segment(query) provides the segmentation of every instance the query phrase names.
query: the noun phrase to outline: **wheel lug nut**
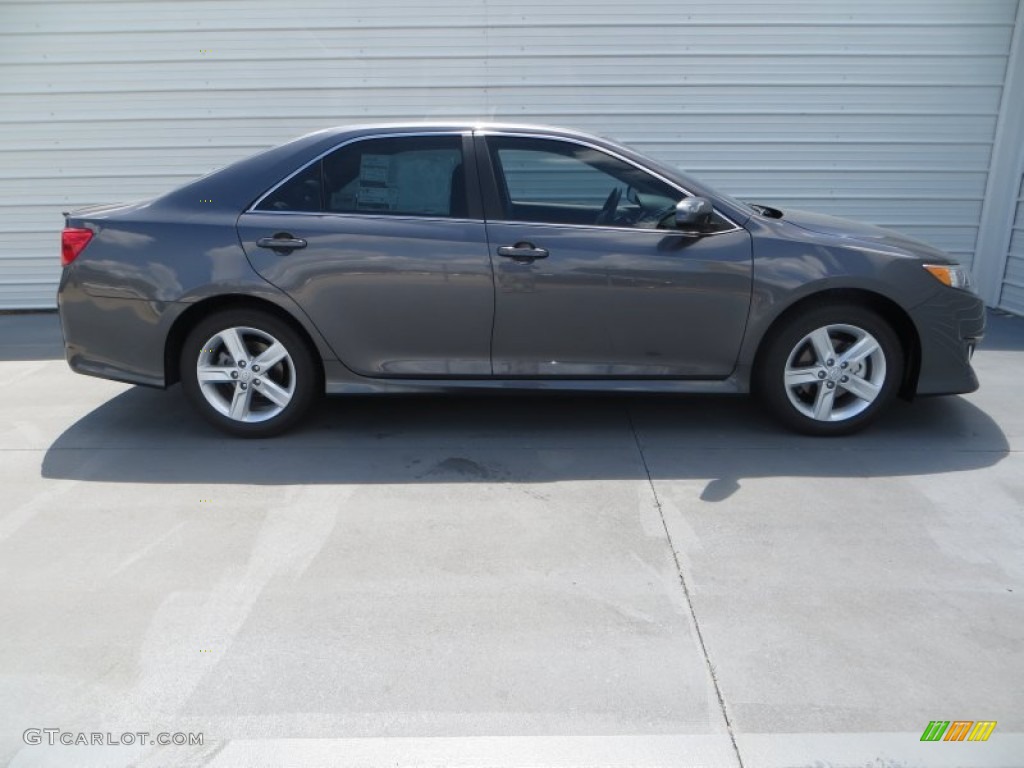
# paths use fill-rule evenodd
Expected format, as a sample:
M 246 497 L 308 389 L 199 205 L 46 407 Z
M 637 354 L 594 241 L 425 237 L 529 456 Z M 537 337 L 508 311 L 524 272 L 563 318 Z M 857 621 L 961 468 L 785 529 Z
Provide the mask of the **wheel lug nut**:
M 238 371 L 233 371 L 231 372 L 231 376 L 233 379 L 237 379 L 239 376 L 239 375 Z
M 237 364 L 239 368 L 244 368 L 246 367 L 246 363 L 243 359 L 243 361 L 238 361 L 238 364 Z
M 818 374 L 818 378 L 821 379 L 825 379 L 826 377 L 826 372 L 824 371 L 819 371 Z
M 259 365 L 255 365 L 254 363 L 251 370 L 254 372 L 259 372 L 260 368 Z
M 827 381 L 826 385 L 828 389 L 832 389 L 835 387 L 835 383 L 831 381 Z
M 253 383 L 257 386 L 258 386 L 261 384 L 261 380 L 258 378 L 256 378 Z
M 849 377 L 844 375 L 844 376 L 841 377 L 841 382 L 844 383 L 848 382 L 849 378 Z
M 844 361 L 844 362 L 841 363 L 840 366 L 842 369 L 846 369 L 848 367 L 848 363 Z
M 834 365 L 835 363 L 834 359 L 828 359 L 826 364 L 830 367 Z
M 240 386 L 242 390 L 246 390 L 248 385 L 244 382 L 240 384 Z

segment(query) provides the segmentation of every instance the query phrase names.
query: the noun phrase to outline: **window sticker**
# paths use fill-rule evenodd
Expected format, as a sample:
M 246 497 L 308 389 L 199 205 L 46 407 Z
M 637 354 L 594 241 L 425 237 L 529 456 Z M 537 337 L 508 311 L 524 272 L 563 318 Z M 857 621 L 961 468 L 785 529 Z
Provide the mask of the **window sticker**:
M 378 187 L 360 186 L 357 193 L 356 210 L 375 211 L 395 211 L 398 198 L 398 188 Z
M 358 186 L 356 193 L 356 209 L 362 211 L 393 211 L 397 198 L 397 190 L 389 185 L 392 174 L 392 157 L 388 155 L 365 154 L 361 156 Z
M 389 180 L 392 156 L 386 155 L 381 155 L 365 154 L 361 156 L 360 177 L 360 181 L 364 184 L 376 184 L 387 185 Z
M 331 209 L 422 215 L 447 216 L 451 214 L 452 173 L 461 162 L 461 151 L 429 149 L 407 151 L 392 155 L 366 154 L 360 156 L 359 175 L 343 188 L 331 194 Z

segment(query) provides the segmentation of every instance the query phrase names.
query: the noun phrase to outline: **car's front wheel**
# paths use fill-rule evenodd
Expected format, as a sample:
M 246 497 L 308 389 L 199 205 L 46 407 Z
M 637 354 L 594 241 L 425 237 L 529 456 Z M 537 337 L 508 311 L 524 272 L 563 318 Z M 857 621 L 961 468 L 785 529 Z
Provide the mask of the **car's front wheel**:
M 236 309 L 212 314 L 199 322 L 188 335 L 182 347 L 180 365 L 182 386 L 189 400 L 206 419 L 224 431 L 242 437 L 267 437 L 284 432 L 304 416 L 315 399 L 319 378 L 313 356 L 308 346 L 290 325 L 271 314 L 257 310 Z
M 874 420 L 896 393 L 903 375 L 904 361 L 903 349 L 898 337 L 887 322 L 874 312 L 857 304 L 818 307 L 787 319 L 770 340 L 754 377 L 756 390 L 778 418 L 793 429 L 811 435 L 844 435 L 858 431 Z

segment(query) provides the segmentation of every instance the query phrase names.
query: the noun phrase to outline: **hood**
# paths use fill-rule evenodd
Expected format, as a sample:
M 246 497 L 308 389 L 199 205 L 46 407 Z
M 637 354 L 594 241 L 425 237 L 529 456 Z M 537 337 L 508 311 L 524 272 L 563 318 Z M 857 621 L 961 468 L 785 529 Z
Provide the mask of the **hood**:
M 954 259 L 936 247 L 924 242 L 887 229 L 834 216 L 803 211 L 786 209 L 782 220 L 805 230 L 868 245 L 874 244 L 894 247 L 920 257 L 941 263 L 955 263 Z

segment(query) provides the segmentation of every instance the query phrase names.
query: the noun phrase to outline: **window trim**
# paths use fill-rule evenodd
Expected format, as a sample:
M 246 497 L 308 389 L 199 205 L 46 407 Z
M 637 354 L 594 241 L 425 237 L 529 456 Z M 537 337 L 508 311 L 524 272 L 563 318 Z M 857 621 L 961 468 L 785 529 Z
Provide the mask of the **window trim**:
M 345 212 L 324 210 L 323 188 L 321 188 L 321 211 L 286 211 L 262 210 L 257 207 L 278 189 L 329 155 L 348 146 L 364 141 L 393 138 L 458 137 L 462 138 L 462 154 L 463 172 L 471 179 L 477 178 L 475 154 L 467 151 L 466 140 L 473 138 L 473 130 L 458 130 L 425 131 L 361 135 L 344 140 L 316 156 L 269 188 L 243 211 L 243 215 L 251 213 L 281 215 L 350 216 L 368 216 L 376 218 L 451 221 L 484 221 L 482 214 L 479 219 L 472 217 L 474 206 L 467 201 L 469 218 L 431 215 L 375 213 L 371 211 L 359 211 Z
M 679 184 L 659 173 L 607 147 L 579 138 L 539 132 L 533 133 L 486 128 L 473 130 L 473 135 L 482 139 L 482 145 L 479 149 L 479 154 L 483 155 L 489 172 L 489 182 L 493 187 L 493 193 L 500 197 L 499 182 L 496 170 L 490 156 L 490 149 L 486 142 L 488 136 L 548 140 L 572 144 L 603 153 L 634 167 L 675 189 L 686 197 L 694 197 L 693 193 Z M 714 212 L 731 225 L 733 228 L 710 233 L 687 232 L 683 230 L 643 229 L 590 224 L 525 221 L 509 219 L 486 219 L 506 224 L 514 224 L 536 226 L 551 226 L 633 232 L 657 232 L 663 235 L 672 234 L 695 237 L 709 237 L 727 234 L 744 229 L 729 216 L 721 212 L 712 199 Z

